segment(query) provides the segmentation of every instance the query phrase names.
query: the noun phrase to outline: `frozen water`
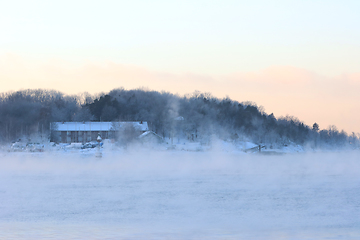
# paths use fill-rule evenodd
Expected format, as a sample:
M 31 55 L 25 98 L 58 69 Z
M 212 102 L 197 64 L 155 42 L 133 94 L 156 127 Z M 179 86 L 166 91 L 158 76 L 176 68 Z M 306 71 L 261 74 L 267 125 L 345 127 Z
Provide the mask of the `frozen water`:
M 278 156 L 216 152 L 138 152 L 105 152 L 101 161 L 91 154 L 69 153 L 34 154 L 24 153 L 2 153 L 0 163 L 0 239 L 259 239 L 360 239 L 360 177 L 359 152 L 289 154 Z

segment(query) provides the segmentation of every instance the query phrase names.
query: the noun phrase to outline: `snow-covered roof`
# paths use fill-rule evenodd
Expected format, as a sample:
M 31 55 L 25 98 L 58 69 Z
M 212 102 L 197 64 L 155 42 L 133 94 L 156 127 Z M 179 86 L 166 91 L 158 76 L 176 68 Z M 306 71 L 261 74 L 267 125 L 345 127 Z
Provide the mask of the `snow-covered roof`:
M 54 122 L 50 125 L 52 125 L 53 130 L 58 131 L 115 131 L 125 126 L 131 125 L 136 129 L 140 131 L 148 131 L 148 126 L 147 122 Z
M 161 139 L 163 138 L 154 132 L 150 131 L 147 131 L 145 132 L 139 136 L 140 139 L 146 137 L 148 135 L 152 135 L 157 137 Z

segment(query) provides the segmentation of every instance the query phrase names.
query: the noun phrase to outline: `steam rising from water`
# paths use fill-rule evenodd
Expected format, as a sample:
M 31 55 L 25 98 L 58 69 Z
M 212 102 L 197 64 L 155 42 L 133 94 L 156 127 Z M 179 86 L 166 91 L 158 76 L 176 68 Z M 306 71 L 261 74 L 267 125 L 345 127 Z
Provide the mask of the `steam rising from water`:
M 216 152 L 194 152 L 128 151 L 126 152 L 104 152 L 103 158 L 97 159 L 92 154 L 68 153 L 34 154 L 14 153 L 2 154 L 0 174 L 0 238 L 18 237 L 34 239 L 45 236 L 51 239 L 70 239 L 83 238 L 136 239 L 140 238 L 161 239 L 193 239 L 198 238 L 221 239 L 225 238 L 278 239 L 286 239 L 303 238 L 307 236 L 323 239 L 330 237 L 337 239 L 357 239 L 360 235 L 360 207 L 359 152 L 292 154 L 277 156 L 265 156 L 250 154 Z

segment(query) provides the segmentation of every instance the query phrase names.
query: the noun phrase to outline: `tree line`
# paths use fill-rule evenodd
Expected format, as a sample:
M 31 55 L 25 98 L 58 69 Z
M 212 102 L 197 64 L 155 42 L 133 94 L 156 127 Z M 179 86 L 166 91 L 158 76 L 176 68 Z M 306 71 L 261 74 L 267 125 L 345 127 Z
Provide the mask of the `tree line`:
M 174 135 L 194 141 L 206 142 L 214 136 L 230 141 L 247 140 L 260 144 L 281 145 L 293 143 L 315 147 L 352 146 L 359 144 L 359 134 L 348 134 L 343 131 L 339 131 L 335 126 L 331 126 L 322 130 L 316 122 L 310 127 L 295 117 L 289 116 L 277 118 L 272 114 L 265 113 L 263 109 L 252 102 L 240 102 L 227 98 L 219 99 L 208 93 L 195 92 L 184 96 L 180 96 L 166 92 L 151 91 L 146 89 L 127 90 L 120 88 L 96 95 L 85 93 L 74 95 L 66 95 L 55 90 L 31 89 L 4 93 L 0 93 L 0 141 L 5 142 L 14 141 L 22 137 L 41 136 L 48 138 L 50 131 L 50 122 L 77 121 L 147 121 L 150 129 L 163 137 L 170 137 Z

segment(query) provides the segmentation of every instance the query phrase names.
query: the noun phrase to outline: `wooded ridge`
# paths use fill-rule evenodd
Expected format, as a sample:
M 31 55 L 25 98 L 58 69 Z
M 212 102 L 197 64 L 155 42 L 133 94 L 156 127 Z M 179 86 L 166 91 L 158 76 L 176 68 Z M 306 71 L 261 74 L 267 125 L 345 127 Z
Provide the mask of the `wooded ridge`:
M 205 141 L 214 135 L 225 140 L 248 139 L 257 143 L 280 145 L 291 142 L 302 145 L 308 145 L 314 147 L 335 147 L 354 146 L 359 143 L 359 134 L 352 133 L 350 135 L 343 131 L 339 131 L 335 126 L 331 126 L 326 129 L 320 129 L 318 123 L 308 126 L 295 117 L 289 116 L 277 118 L 272 114 L 267 114 L 253 102 L 240 102 L 227 98 L 221 99 L 214 97 L 208 93 L 195 92 L 184 96 L 180 96 L 166 92 L 160 92 L 143 89 L 126 90 L 119 88 L 104 94 L 91 95 L 87 93 L 75 95 L 66 95 L 55 90 L 31 89 L 4 93 L 0 94 L 0 141 L 5 142 L 10 142 L 22 137 L 37 134 L 49 135 L 50 122 L 87 121 L 146 121 L 152 131 L 163 137 L 168 137 L 175 132 L 179 136 L 185 137 L 194 141 Z

